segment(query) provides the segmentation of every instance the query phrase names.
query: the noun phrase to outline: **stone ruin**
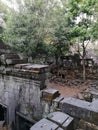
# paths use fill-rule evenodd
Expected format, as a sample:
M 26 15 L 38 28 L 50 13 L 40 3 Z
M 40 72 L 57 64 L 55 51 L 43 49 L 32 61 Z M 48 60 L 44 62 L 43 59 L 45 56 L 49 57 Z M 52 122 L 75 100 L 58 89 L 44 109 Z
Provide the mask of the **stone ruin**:
M 65 98 L 60 95 L 59 91 L 54 89 L 46 88 L 47 77 L 48 73 L 48 66 L 46 65 L 42 65 L 27 63 L 26 60 L 20 58 L 17 54 L 12 52 L 10 47 L 2 42 L 1 40 L 0 43 L 0 129 L 2 129 L 1 127 L 5 128 L 6 130 L 10 130 L 12 127 L 12 130 L 98 130 L 98 102 L 97 91 L 92 92 L 93 96 L 93 101 L 89 102 L 85 100 L 81 100 L 76 98 Z
M 78 87 L 84 84 L 83 77 L 83 65 L 82 61 L 83 62 L 81 58 L 80 58 L 78 54 L 74 54 L 74 55 L 61 56 L 59 60 L 59 62 L 57 66 L 55 63 L 52 63 L 49 65 L 51 74 L 49 80 L 50 78 L 50 82 L 53 82 L 62 84 L 64 86 L 68 86 L 72 87 L 74 86 L 78 86 Z M 86 56 L 85 61 L 85 69 L 86 79 L 89 80 L 97 80 L 98 78 L 98 64 L 95 64 L 94 60 L 91 58 L 87 58 Z
M 73 129 L 73 125 L 74 119 L 70 116 L 67 114 L 60 112 L 54 112 L 50 114 L 46 117 L 48 118 L 44 118 L 34 125 L 32 126 L 30 130 L 67 130 L 65 129 L 69 130 Z
M 46 65 L 37 65 L 29 63 L 28 64 L 26 60 L 20 58 L 17 54 L 12 52 L 11 48 L 7 45 L 0 41 L 0 121 L 4 121 L 4 126 L 8 127 L 13 126 L 14 128 L 15 124 L 17 124 L 16 127 L 17 130 L 24 129 L 28 129 L 38 120 L 42 118 L 43 109 L 42 107 L 41 100 L 40 95 L 41 97 L 41 90 L 42 90 L 46 87 L 47 71 L 48 66 Z

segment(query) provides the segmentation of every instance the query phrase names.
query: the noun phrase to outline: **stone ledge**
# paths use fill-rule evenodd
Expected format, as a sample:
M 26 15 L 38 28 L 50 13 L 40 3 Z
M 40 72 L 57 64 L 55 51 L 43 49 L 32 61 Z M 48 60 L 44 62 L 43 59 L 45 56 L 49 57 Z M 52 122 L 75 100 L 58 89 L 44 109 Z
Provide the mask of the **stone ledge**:
M 45 81 L 47 79 L 48 67 L 47 65 L 34 65 L 36 64 L 32 65 L 29 63 L 25 64 L 16 64 L 13 69 L 13 65 L 12 67 L 7 67 L 1 66 L 0 69 L 0 73 L 2 74 L 14 76 L 24 78 L 32 79 L 36 80 Z
M 95 124 L 98 125 L 98 108 L 94 106 L 96 105 L 93 103 L 92 103 L 85 101 L 74 98 L 66 98 L 60 102 L 60 107 L 62 111 L 72 116 L 77 118 L 84 119 L 84 120 Z

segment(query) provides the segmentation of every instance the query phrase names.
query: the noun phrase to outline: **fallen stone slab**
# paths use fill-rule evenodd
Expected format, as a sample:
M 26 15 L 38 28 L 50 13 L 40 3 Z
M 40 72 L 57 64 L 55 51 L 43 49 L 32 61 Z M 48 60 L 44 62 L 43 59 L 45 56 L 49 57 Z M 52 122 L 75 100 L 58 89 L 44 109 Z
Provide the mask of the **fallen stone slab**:
M 67 98 L 63 99 L 60 103 L 60 108 L 62 111 L 63 112 L 68 114 L 72 116 L 77 118 L 84 119 L 84 120 L 95 124 L 98 125 L 98 107 L 95 106 L 94 103 L 92 103 L 78 99 L 74 98 Z
M 52 112 L 54 113 L 50 113 L 47 117 L 48 118 L 45 118 L 36 123 L 34 126 L 32 126 L 30 130 L 73 130 L 73 126 L 74 120 L 72 117 L 67 114 L 60 112 Z
M 30 130 L 56 130 L 59 126 L 56 124 L 44 118 L 44 119 L 41 120 L 31 127 Z
M 73 126 L 73 121 L 74 119 L 70 116 L 67 114 L 60 112 L 52 112 L 54 113 L 50 113 L 47 118 L 48 119 L 53 122 L 57 124 L 63 128 L 64 130 L 70 126 L 71 129 Z
M 89 97 L 93 100 L 98 99 L 98 89 L 97 89 L 93 87 L 92 87 L 88 89 L 83 92 L 84 96 L 87 95 L 89 96 L 87 97 Z

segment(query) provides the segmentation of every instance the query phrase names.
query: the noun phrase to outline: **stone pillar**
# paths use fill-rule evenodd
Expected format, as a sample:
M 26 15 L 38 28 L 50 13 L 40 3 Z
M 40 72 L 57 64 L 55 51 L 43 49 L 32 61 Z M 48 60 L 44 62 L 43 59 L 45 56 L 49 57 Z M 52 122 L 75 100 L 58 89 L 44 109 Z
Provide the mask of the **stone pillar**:
M 43 117 L 47 117 L 48 114 L 54 111 L 54 107 L 53 103 L 54 99 L 55 99 L 60 96 L 60 95 L 59 91 L 54 89 L 48 88 L 46 89 L 45 89 L 42 91 L 41 100 L 43 108 Z

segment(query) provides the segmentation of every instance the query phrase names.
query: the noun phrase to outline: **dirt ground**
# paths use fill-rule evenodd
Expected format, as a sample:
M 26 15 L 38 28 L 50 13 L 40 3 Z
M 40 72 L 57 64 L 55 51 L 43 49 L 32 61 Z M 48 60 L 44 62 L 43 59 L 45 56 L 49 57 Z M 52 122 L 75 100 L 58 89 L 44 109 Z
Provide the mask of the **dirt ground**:
M 86 85 L 76 86 L 72 86 L 72 87 L 60 84 L 61 83 L 48 82 L 47 85 L 48 88 L 52 88 L 58 90 L 63 97 L 76 97 L 78 93 L 86 89 L 87 89 L 88 86 Z

